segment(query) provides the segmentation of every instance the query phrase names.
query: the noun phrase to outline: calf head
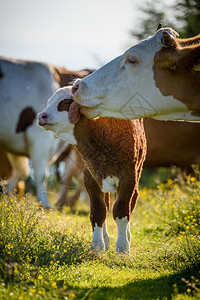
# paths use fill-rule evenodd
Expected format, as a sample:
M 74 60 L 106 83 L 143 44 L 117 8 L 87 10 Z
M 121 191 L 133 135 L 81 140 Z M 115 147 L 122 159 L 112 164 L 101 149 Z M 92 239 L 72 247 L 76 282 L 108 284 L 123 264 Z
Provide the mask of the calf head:
M 73 144 L 77 143 L 74 138 L 73 131 L 75 124 L 79 121 L 80 115 L 79 110 L 80 106 L 75 102 L 73 101 L 71 93 L 71 87 L 65 87 L 57 90 L 51 97 L 47 102 L 47 106 L 42 112 L 38 114 L 38 124 L 45 129 L 53 131 L 55 134 L 57 136 L 64 139 Z

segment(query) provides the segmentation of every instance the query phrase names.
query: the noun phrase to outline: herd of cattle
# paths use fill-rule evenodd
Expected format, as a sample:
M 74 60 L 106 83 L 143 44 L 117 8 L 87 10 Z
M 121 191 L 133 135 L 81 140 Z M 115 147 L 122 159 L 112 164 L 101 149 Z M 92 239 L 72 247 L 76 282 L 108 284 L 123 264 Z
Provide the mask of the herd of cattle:
M 57 152 L 62 153 L 69 147 L 68 143 L 62 143 L 62 148 L 60 145 L 61 141 L 56 138 L 50 132 L 46 133 L 37 124 L 36 115 L 45 108 L 48 98 L 54 93 L 57 88 L 70 85 L 77 77 L 81 78 L 88 75 L 93 70 L 71 71 L 48 64 L 25 61 L 1 57 L 0 60 L 0 96 L 1 106 L 0 117 L 1 126 L 0 133 L 0 146 L 1 150 L 0 157 L 0 175 L 1 179 L 7 179 L 6 186 L 8 191 L 11 191 L 21 179 L 25 179 L 30 175 L 30 170 L 28 158 L 31 160 L 34 171 L 34 175 L 38 197 L 44 207 L 49 207 L 44 184 L 45 173 L 49 162 Z M 199 152 L 200 144 L 199 139 L 195 138 L 200 134 L 200 126 L 198 123 L 163 121 L 159 121 L 148 118 L 144 121 L 148 149 L 147 156 L 144 164 L 144 168 L 167 167 L 175 165 L 183 169 L 188 168 L 193 164 L 200 164 L 200 156 Z M 70 165 L 70 162 L 76 162 L 75 150 L 70 146 L 70 155 L 74 158 L 66 159 L 70 168 L 66 166 L 65 175 L 66 178 L 62 185 L 62 191 L 59 199 L 57 203 L 61 206 L 65 203 L 73 203 L 73 200 L 66 199 L 65 182 L 68 187 L 72 177 L 75 176 L 80 183 L 81 188 L 77 190 L 77 197 L 84 188 L 80 160 L 76 169 L 76 164 Z
M 93 72 L 92 70 L 71 71 L 51 64 L 26 61 L 0 57 L 0 99 L 1 103 L 0 118 L 0 150 L 0 176 L 7 191 L 11 192 L 20 180 L 28 177 L 30 173 L 29 158 L 33 167 L 37 198 L 44 208 L 50 208 L 44 181 L 49 163 L 58 163 L 62 160 L 65 164 L 65 170 L 61 186 L 59 199 L 55 202 L 57 206 L 72 205 L 83 190 L 91 208 L 91 220 L 93 231 L 92 248 L 109 249 L 109 237 L 106 226 L 106 216 L 109 205 L 109 192 L 116 190 L 118 196 L 113 208 L 113 215 L 118 227 L 118 237 L 115 249 L 120 252 L 126 252 L 130 250 L 130 234 L 129 227 L 130 215 L 136 204 L 138 196 L 138 185 L 141 172 L 144 164 L 144 168 L 167 167 L 174 165 L 183 169 L 190 168 L 191 164 L 200 164 L 199 148 L 200 143 L 197 137 L 200 130 L 200 125 L 196 123 L 165 121 L 159 121 L 148 118 L 144 119 L 144 129 L 142 120 L 122 120 L 107 118 L 99 118 L 91 120 L 80 114 L 80 105 L 73 100 L 73 96 L 80 87 L 79 81 L 72 87 L 66 87 L 73 84 L 76 78 L 83 78 Z M 67 188 L 72 181 L 72 177 L 76 178 L 79 185 L 75 194 L 70 198 L 67 194 Z

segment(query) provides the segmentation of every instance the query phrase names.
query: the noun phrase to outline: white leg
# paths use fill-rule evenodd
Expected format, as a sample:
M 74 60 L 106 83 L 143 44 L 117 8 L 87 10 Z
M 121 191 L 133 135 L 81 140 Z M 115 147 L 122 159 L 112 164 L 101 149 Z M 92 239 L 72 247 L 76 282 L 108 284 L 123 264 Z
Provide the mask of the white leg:
M 110 245 L 110 239 L 107 229 L 107 225 L 106 220 L 103 225 L 103 235 L 105 246 L 105 250 L 108 250 Z
M 103 235 L 103 229 L 102 227 L 98 227 L 98 226 L 96 223 L 95 226 L 93 230 L 93 236 L 92 240 L 91 249 L 94 249 L 98 251 L 102 250 L 105 251 L 105 245 Z
M 116 251 L 121 252 L 129 252 L 130 250 L 130 246 L 129 237 L 130 239 L 129 232 L 129 225 L 128 218 L 126 217 L 121 218 L 123 219 L 116 218 L 115 220 L 117 224 L 118 231 L 118 235 L 116 245 Z
M 47 193 L 44 181 L 45 179 L 47 163 L 47 161 L 46 157 L 38 157 L 37 154 L 35 158 L 34 154 L 31 158 L 32 160 L 32 164 L 34 172 L 34 176 L 36 187 L 36 191 L 39 203 L 40 202 L 41 202 L 42 206 L 49 209 L 53 207 L 49 204 L 48 199 Z
M 56 146 L 57 148 L 57 141 L 55 141 L 55 137 L 50 133 L 46 132 L 38 126 L 32 126 L 32 128 L 28 129 L 26 135 L 27 146 L 30 158 L 31 159 L 34 172 L 34 177 L 35 181 L 38 200 L 44 208 L 52 208 L 48 201 L 48 198 L 44 182 L 46 174 L 46 169 L 48 165 L 48 162 L 53 155 L 53 152 Z

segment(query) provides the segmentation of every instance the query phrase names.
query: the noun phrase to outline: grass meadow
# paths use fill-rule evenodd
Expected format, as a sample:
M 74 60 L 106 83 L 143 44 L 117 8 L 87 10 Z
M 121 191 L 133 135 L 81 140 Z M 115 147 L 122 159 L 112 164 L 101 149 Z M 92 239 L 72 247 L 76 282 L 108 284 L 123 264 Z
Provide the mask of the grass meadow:
M 110 211 L 108 215 L 108 229 L 111 239 L 111 246 L 109 251 L 102 253 L 95 253 L 89 250 L 92 233 L 89 217 L 89 209 L 84 201 L 80 200 L 74 209 L 65 207 L 62 211 L 55 210 L 43 210 L 36 201 L 35 197 L 28 195 L 22 199 L 14 196 L 1 195 L 0 204 L 0 299 L 97 299 L 171 299 L 175 300 L 190 299 L 200 299 L 200 181 L 193 177 L 188 177 L 185 183 L 181 184 L 176 180 L 169 179 L 166 183 L 162 183 L 153 189 L 147 188 L 141 188 L 139 201 L 135 210 L 132 214 L 131 225 L 132 240 L 130 254 L 120 254 L 115 252 L 115 243 L 117 235 L 116 226 Z M 50 189 L 49 194 L 52 203 L 55 203 L 57 195 L 54 191 Z

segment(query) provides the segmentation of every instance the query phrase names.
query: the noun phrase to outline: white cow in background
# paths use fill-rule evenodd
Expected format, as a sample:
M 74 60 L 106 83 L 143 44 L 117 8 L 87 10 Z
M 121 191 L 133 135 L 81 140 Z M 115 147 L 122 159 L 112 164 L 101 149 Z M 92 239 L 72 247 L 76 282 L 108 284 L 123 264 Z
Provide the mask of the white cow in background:
M 30 170 L 28 160 L 29 157 L 33 166 L 37 197 L 43 207 L 50 208 L 45 187 L 43 183 L 48 162 L 55 153 L 58 145 L 59 139 L 55 138 L 51 132 L 46 132 L 37 125 L 37 114 L 45 108 L 48 98 L 54 93 L 57 88 L 68 84 L 77 77 L 81 78 L 88 75 L 89 71 L 70 71 L 63 68 L 59 68 L 49 64 L 36 62 L 26 61 L 0 57 L 0 102 L 1 106 L 0 113 L 0 148 L 7 152 L 13 171 L 12 175 L 7 182 L 6 187 L 8 191 L 12 190 L 20 179 L 24 179 L 29 176 Z

